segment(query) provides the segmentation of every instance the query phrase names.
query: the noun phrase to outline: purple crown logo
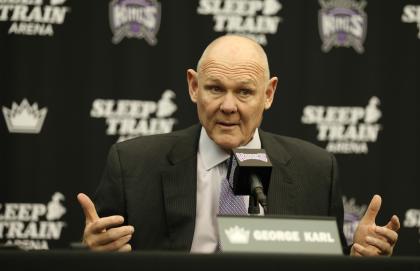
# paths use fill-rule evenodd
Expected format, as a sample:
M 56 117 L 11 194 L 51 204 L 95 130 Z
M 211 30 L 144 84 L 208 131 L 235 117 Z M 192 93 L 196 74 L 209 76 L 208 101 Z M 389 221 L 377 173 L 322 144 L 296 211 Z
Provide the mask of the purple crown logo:
M 323 42 L 322 49 L 325 52 L 330 51 L 332 47 L 352 47 L 360 54 L 364 52 L 363 44 L 365 40 L 367 32 L 367 14 L 363 11 L 366 5 L 366 1 L 346 0 L 319 0 L 321 7 L 318 14 L 319 33 Z
M 156 36 L 160 26 L 161 14 L 161 4 L 154 0 L 112 0 L 109 5 L 110 26 L 113 33 L 112 43 L 117 44 L 124 38 L 130 38 L 145 39 L 149 45 L 156 45 L 157 41 Z

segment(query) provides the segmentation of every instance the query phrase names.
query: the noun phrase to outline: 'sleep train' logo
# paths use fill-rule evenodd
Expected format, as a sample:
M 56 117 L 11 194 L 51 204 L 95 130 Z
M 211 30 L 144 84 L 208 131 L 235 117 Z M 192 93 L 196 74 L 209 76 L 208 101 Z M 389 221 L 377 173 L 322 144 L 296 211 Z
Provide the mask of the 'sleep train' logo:
M 197 13 L 201 15 L 213 15 L 214 26 L 213 28 L 215 32 L 223 32 L 229 34 L 234 34 L 246 36 L 256 41 L 262 45 L 267 45 L 267 34 L 276 34 L 278 30 L 278 26 L 282 19 L 277 13 L 284 7 L 278 0 L 255 0 L 251 1 L 239 0 L 200 0 L 197 9 Z
M 55 26 L 64 24 L 67 15 L 70 11 L 70 7 L 62 5 L 67 1 L 65 0 L 52 0 L 48 1 L 40 0 L 0 0 L 0 22 L 11 22 L 11 26 L 9 27 L 8 34 L 38 36 L 53 36 Z
M 374 96 L 369 99 L 368 103 L 365 107 L 357 106 L 335 106 L 309 105 L 305 106 L 301 120 L 303 124 L 315 124 L 318 131 L 317 136 L 317 140 L 323 142 L 327 142 L 326 148 L 328 152 L 347 154 L 368 154 L 368 142 L 376 142 L 382 126 L 379 122 L 382 113 L 379 107 L 381 102 L 378 97 Z
M 178 107 L 173 101 L 176 95 L 174 91 L 168 89 L 163 92 L 161 97 L 158 101 L 132 100 L 94 99 L 90 115 L 93 118 L 105 118 L 107 127 L 106 135 L 119 135 L 119 142 L 138 136 L 145 135 L 168 133 L 173 130 L 173 126 L 177 123 L 177 119 L 172 117 Z
M 0 238 L 6 247 L 13 245 L 25 250 L 38 250 L 49 249 L 49 241 L 59 240 L 61 236 L 63 228 L 66 226 L 66 222 L 60 220 L 66 212 L 66 209 L 62 202 L 66 199 L 61 192 L 55 192 L 52 196 L 50 201 L 46 204 L 40 203 L 0 203 Z

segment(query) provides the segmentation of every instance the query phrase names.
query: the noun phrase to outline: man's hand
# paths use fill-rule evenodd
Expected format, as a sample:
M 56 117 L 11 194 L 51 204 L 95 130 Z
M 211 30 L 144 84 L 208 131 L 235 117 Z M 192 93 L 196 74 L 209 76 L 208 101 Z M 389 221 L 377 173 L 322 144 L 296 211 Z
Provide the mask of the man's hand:
M 400 229 L 400 223 L 398 218 L 395 214 L 385 226 L 378 226 L 375 224 L 375 220 L 381 205 L 381 197 L 378 195 L 374 195 L 365 214 L 359 224 L 354 235 L 353 241 L 354 243 L 351 249 L 351 256 L 369 256 L 386 255 L 388 256 L 392 255 L 393 249 L 397 241 L 398 237 L 397 231 Z
M 78 193 L 77 198 L 83 210 L 85 217 L 85 227 L 83 237 L 83 243 L 87 245 L 91 249 L 97 251 L 131 251 L 131 245 L 128 243 L 132 236 L 134 229 L 132 226 L 121 226 L 125 219 L 120 215 L 99 218 L 94 204 L 88 196 L 82 193 Z

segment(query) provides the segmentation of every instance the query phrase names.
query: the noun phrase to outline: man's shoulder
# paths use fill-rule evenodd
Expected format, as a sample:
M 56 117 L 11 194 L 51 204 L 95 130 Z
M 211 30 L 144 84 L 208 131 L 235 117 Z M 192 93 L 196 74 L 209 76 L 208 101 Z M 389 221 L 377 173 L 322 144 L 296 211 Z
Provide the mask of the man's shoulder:
M 323 158 L 327 159 L 331 159 L 331 154 L 324 149 L 312 143 L 298 138 L 276 134 L 268 132 L 262 131 L 262 140 L 269 138 L 268 143 L 269 141 L 269 147 L 275 147 L 273 148 L 279 147 L 283 148 L 290 156 L 295 157 L 304 157 L 305 159 L 312 158 L 316 157 L 318 159 Z
M 336 163 L 335 157 L 324 149 L 310 142 L 300 139 L 271 133 L 263 132 L 261 138 L 264 147 L 269 155 L 270 159 L 280 162 L 280 163 L 288 165 L 297 172 L 301 172 L 305 176 L 316 176 L 320 180 L 328 181 L 330 178 L 324 176 L 330 176 L 332 169 Z M 264 143 L 269 142 L 268 145 Z
M 113 147 L 117 149 L 119 152 L 136 154 L 143 153 L 148 153 L 157 152 L 164 153 L 172 149 L 175 144 L 181 140 L 185 140 L 190 141 L 190 144 L 194 144 L 195 138 L 198 138 L 200 127 L 199 125 L 194 125 L 187 128 L 169 133 L 153 135 L 148 135 L 136 137 L 119 143 L 115 143 Z

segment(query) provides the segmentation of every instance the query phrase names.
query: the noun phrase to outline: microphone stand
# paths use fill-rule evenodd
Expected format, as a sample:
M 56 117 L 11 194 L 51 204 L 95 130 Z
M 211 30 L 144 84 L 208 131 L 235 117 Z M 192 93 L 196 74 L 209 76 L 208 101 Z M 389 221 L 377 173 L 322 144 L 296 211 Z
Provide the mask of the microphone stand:
M 259 204 L 257 200 L 253 195 L 249 195 L 249 201 L 248 214 L 253 215 L 258 215 L 260 212 L 260 208 Z
M 264 194 L 263 187 L 257 175 L 251 173 L 250 178 L 251 188 L 251 192 L 249 198 L 249 204 L 248 213 L 251 214 L 258 214 L 260 213 L 260 209 L 259 205 L 260 203 L 264 210 L 264 214 L 267 214 L 268 204 L 266 195 Z

